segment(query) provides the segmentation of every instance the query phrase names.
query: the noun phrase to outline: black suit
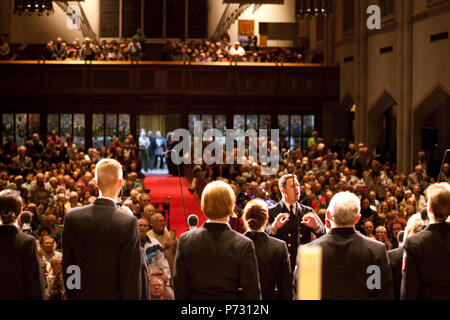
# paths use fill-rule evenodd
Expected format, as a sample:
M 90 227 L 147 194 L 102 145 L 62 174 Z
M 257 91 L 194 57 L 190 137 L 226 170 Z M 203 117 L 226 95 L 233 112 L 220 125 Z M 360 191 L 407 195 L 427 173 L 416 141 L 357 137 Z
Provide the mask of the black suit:
M 400 300 L 400 292 L 402 277 L 402 269 L 403 251 L 404 253 L 403 247 L 398 247 L 400 248 L 393 249 L 389 251 L 388 252 L 390 262 L 393 276 L 394 294 L 394 299 L 396 300 Z
M 424 230 L 407 238 L 404 244 L 405 256 L 401 289 L 401 299 L 419 299 L 424 300 L 429 299 L 450 300 L 450 223 L 441 223 L 439 224 L 431 224 Z
M 179 239 L 177 249 L 173 276 L 175 300 L 237 300 L 242 298 L 246 300 L 260 300 L 261 296 L 257 264 L 253 242 L 246 237 L 230 229 L 227 224 L 219 223 L 205 223 L 202 227 L 182 234 Z
M 266 232 L 270 235 L 286 242 L 288 249 L 292 272 L 296 264 L 297 252 L 299 244 L 305 244 L 311 242 L 311 229 L 301 223 L 303 216 L 307 213 L 311 212 L 315 214 L 312 208 L 301 204 L 298 202 L 296 203 L 295 218 L 291 218 L 278 230 L 276 234 L 272 234 L 271 225 L 279 213 L 289 213 L 289 207 L 288 209 L 282 200 L 280 202 L 269 208 L 269 215 L 268 224 L 266 227 Z M 326 233 L 324 226 L 320 226 L 319 230 L 315 236 L 319 237 Z M 318 216 L 317 220 L 321 220 Z
M 136 218 L 128 215 L 118 208 L 112 200 L 102 198 L 98 198 L 90 205 L 69 210 L 65 218 L 62 237 L 63 259 L 63 270 L 65 271 L 69 265 L 78 265 L 81 270 L 81 289 L 68 290 L 67 285 L 67 279 L 70 275 L 63 271 L 65 288 L 68 299 L 140 299 L 142 294 L 141 287 L 141 258 L 140 243 L 137 222 Z
M 43 276 L 36 244 L 36 240 L 32 237 L 19 231 L 14 225 L 0 225 L 0 300 L 31 300 L 29 299 L 40 300 L 45 299 Z
M 354 228 L 333 228 L 330 232 L 305 246 L 314 246 L 318 245 L 322 247 L 322 299 L 327 300 L 339 300 L 343 299 L 350 300 L 365 300 L 369 299 L 384 300 L 393 299 L 393 289 L 392 274 L 387 253 L 384 244 L 364 236 L 356 232 Z M 368 267 L 374 265 L 380 267 L 380 289 L 369 289 L 367 285 L 368 280 L 375 272 L 368 272 Z M 297 267 L 294 273 L 294 291 L 296 287 L 297 275 Z
M 262 298 L 264 300 L 292 300 L 292 277 L 290 264 L 287 247 L 284 241 L 269 236 L 264 232 L 250 232 L 250 231 L 243 234 L 253 241 L 257 258 Z

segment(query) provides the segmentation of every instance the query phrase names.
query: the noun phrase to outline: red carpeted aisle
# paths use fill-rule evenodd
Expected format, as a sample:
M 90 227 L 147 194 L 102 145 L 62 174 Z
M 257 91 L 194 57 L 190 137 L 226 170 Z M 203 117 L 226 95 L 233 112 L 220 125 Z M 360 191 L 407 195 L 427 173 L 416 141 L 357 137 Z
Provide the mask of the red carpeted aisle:
M 177 233 L 177 238 L 182 233 L 186 231 L 186 224 L 184 215 L 182 199 L 178 177 L 174 177 L 170 175 L 158 174 L 148 175 L 144 181 L 145 187 L 150 190 L 151 202 L 167 202 L 167 196 L 170 195 L 170 226 L 171 230 L 175 229 Z M 206 218 L 201 211 L 200 202 L 195 195 L 190 193 L 188 190 L 189 186 L 187 182 L 182 177 L 182 185 L 186 208 L 187 217 L 191 214 L 196 214 L 199 218 L 199 227 L 206 221 Z

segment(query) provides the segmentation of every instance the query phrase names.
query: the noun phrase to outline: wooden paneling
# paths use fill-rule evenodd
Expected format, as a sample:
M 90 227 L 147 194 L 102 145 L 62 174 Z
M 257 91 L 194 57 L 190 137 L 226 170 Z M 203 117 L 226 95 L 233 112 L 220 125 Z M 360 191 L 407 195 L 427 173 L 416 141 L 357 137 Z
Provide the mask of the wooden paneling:
M 127 98 L 133 96 L 145 99 L 157 96 L 171 99 L 175 97 L 182 98 L 203 96 L 222 97 L 237 99 L 251 97 L 285 97 L 292 100 L 296 97 L 335 100 L 339 98 L 339 68 L 308 64 L 303 65 L 289 64 L 240 63 L 236 65 L 227 63 L 214 63 L 204 64 L 200 63 L 184 64 L 177 62 L 142 62 L 137 65 L 122 63 L 95 62 L 91 64 L 78 63 L 50 62 L 45 65 L 30 61 L 0 62 L 0 94 L 5 97 L 19 95 L 23 97 L 48 97 L 65 95 L 82 96 L 108 95 Z

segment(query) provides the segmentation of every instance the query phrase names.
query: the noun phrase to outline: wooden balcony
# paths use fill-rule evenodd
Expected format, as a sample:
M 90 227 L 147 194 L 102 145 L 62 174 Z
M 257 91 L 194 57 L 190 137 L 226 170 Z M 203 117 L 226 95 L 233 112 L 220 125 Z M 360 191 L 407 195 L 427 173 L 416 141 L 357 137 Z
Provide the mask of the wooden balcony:
M 162 97 L 194 97 L 206 96 L 213 99 L 217 97 L 249 98 L 257 96 L 263 99 L 267 97 L 289 99 L 306 98 L 317 101 L 332 100 L 337 102 L 339 95 L 339 67 L 325 67 L 317 64 L 233 63 L 196 63 L 184 64 L 180 62 L 141 62 L 134 64 L 127 62 L 111 62 L 95 61 L 87 64 L 83 61 L 48 61 L 39 63 L 35 61 L 2 61 L 0 65 L 0 96 L 12 98 L 17 97 L 24 98 L 31 97 L 92 96 L 120 96 L 145 98 Z

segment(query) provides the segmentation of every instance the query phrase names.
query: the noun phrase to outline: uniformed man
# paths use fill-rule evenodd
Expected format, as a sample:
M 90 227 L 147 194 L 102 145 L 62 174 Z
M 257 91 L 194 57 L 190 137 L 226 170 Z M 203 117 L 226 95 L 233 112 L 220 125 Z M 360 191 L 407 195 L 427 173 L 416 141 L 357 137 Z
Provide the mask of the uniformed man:
M 269 219 L 266 228 L 266 232 L 270 235 L 285 241 L 288 247 L 291 265 L 291 270 L 294 270 L 296 264 L 297 252 L 299 244 L 305 244 L 311 242 L 311 231 L 318 237 L 325 235 L 325 229 L 319 217 L 314 212 L 312 208 L 301 204 L 298 200 L 300 195 L 300 187 L 296 175 L 288 174 L 281 177 L 278 182 L 280 191 L 282 195 L 282 201 L 269 208 Z

